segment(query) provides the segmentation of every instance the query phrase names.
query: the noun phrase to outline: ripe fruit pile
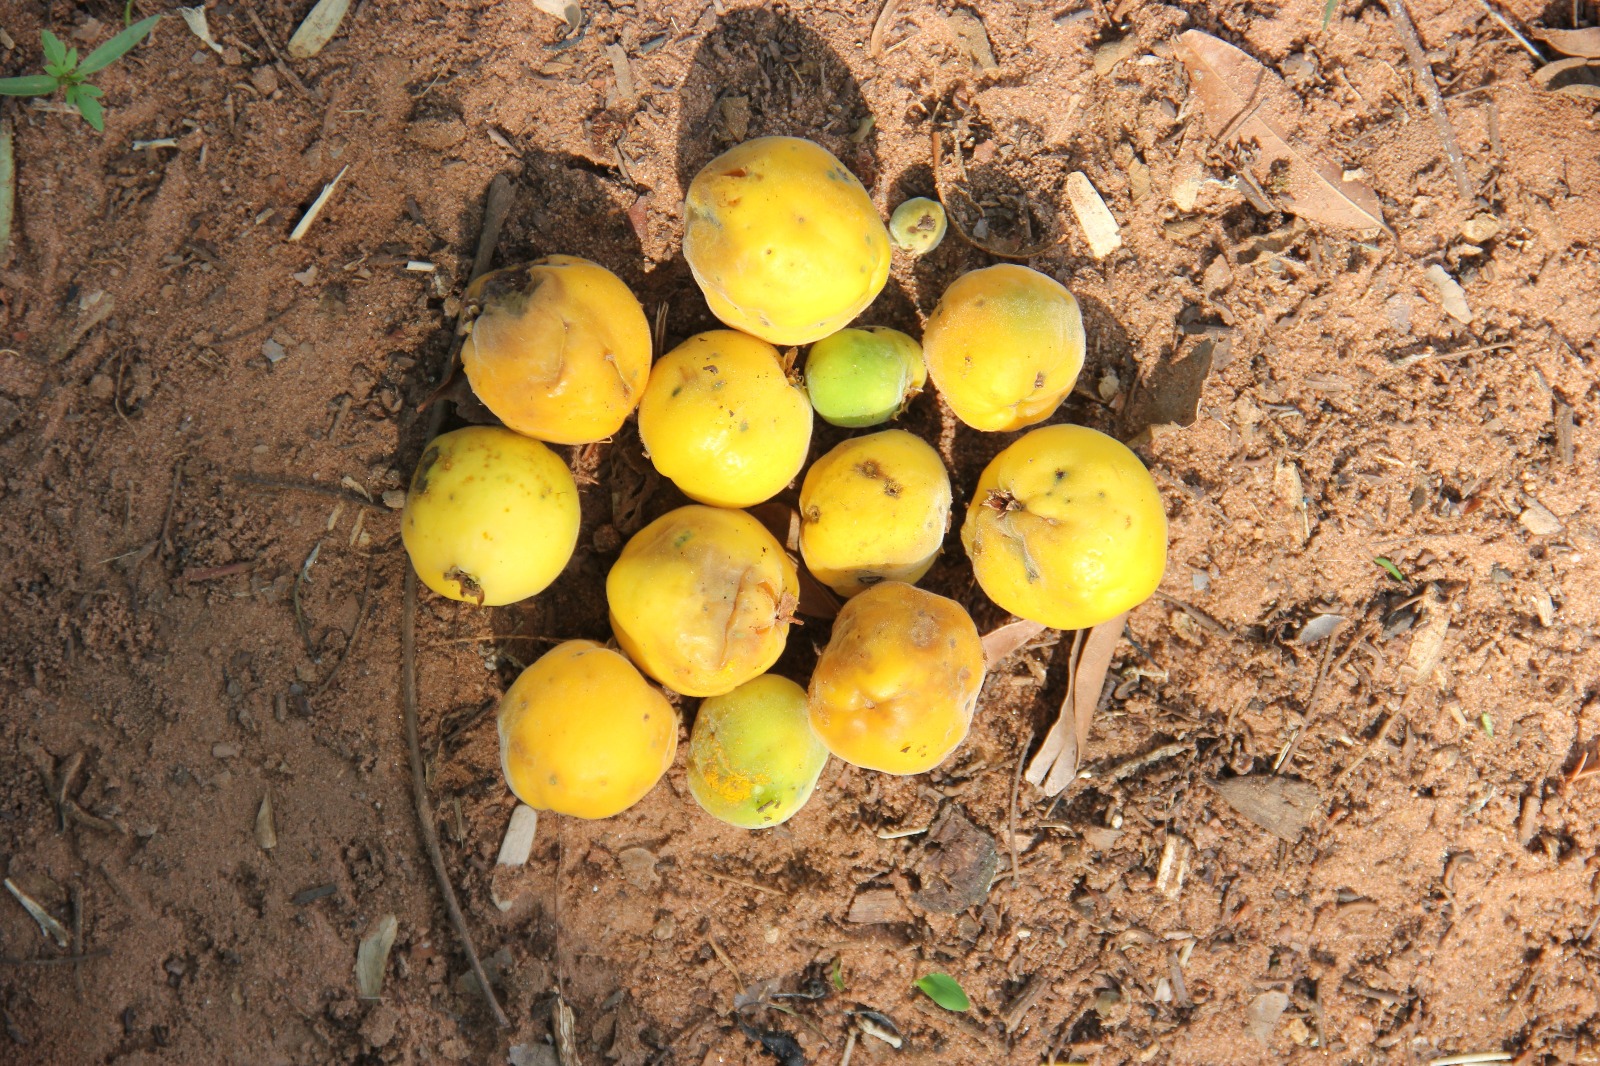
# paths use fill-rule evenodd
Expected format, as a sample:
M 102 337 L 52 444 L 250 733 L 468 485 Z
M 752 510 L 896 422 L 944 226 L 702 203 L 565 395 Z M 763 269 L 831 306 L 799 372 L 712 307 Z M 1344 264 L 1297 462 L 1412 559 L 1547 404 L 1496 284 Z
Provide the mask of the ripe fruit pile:
M 585 818 L 611 817 L 644 797 L 675 759 L 677 714 L 650 679 L 684 696 L 703 698 L 688 741 L 688 789 L 709 814 L 750 830 L 783 823 L 807 802 L 830 753 L 860 767 L 903 776 L 934 769 L 966 738 L 987 665 L 975 623 L 958 603 L 914 586 L 932 567 L 949 528 L 953 498 L 949 474 L 937 450 L 905 430 L 884 429 L 847 439 L 805 469 L 815 415 L 841 428 L 872 428 L 894 419 L 930 379 L 957 418 L 979 431 L 1012 432 L 1048 420 L 1071 390 L 1084 363 L 1085 337 L 1077 300 L 1054 279 L 1016 264 L 976 269 L 953 282 L 929 320 L 922 343 L 887 327 L 848 328 L 886 284 L 892 244 L 919 255 L 932 250 L 944 233 L 944 211 L 932 200 L 907 201 L 887 230 L 857 178 L 814 142 L 772 136 L 742 143 L 706 165 L 687 190 L 684 254 L 712 310 L 729 328 L 695 335 L 651 364 L 651 335 L 638 299 L 605 267 L 560 255 L 484 275 L 467 290 L 471 330 L 461 356 L 472 391 L 505 426 L 458 429 L 431 441 L 413 477 L 403 516 L 403 541 L 422 582 L 443 597 L 502 606 L 544 591 L 571 559 L 580 526 L 577 488 L 567 465 L 545 444 L 581 445 L 614 435 L 637 408 L 640 437 L 653 465 L 693 501 L 645 525 L 623 548 L 604 585 L 617 651 L 583 639 L 563 642 L 530 666 L 504 695 L 498 717 L 503 769 L 512 792 L 531 806 Z M 1113 618 L 1150 596 L 1163 575 L 1168 540 L 1164 507 L 1149 472 L 1123 444 L 1085 427 L 1057 424 L 1023 434 L 982 471 L 959 533 L 980 587 L 1001 608 L 1044 625 L 1080 630 Z M 809 573 L 846 600 L 806 689 L 774 673 L 800 598 L 799 564 L 765 526 L 743 510 L 783 492 L 800 474 L 798 550 Z M 802 379 L 776 345 L 810 345 Z

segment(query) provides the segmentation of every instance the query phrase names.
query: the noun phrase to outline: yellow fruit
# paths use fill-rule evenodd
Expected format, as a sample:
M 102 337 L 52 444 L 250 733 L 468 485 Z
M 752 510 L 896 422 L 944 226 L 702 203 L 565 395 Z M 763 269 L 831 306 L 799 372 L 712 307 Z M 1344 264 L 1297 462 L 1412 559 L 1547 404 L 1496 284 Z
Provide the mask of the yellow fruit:
M 497 716 L 503 772 L 513 793 L 531 807 L 589 819 L 607 818 L 628 808 L 650 791 L 674 760 L 679 726 L 672 705 L 621 655 L 589 640 L 570 640 L 551 649 L 518 677 L 501 701 Z
M 1071 390 L 1084 362 L 1085 336 L 1078 302 L 1065 288 L 1048 276 L 1021 265 L 1003 264 L 968 272 L 949 286 L 929 320 L 922 342 L 929 375 L 953 412 L 966 424 L 981 431 L 1006 432 L 1047 420 Z
M 809 571 L 841 596 L 850 597 L 883 580 L 916 582 L 933 566 L 948 527 L 952 495 L 948 474 L 936 450 L 919 438 L 903 430 L 888 430 L 844 441 L 815 462 L 805 476 L 800 495 L 800 548 Z
M 639 412 L 639 434 L 654 467 L 694 500 L 721 507 L 746 507 L 770 498 L 791 482 L 805 462 L 812 430 L 812 409 L 804 391 L 792 384 L 776 348 L 759 339 L 727 329 L 696 334 L 661 358 L 652 370 Z
M 688 786 L 699 805 L 714 817 L 741 828 L 761 829 L 785 822 L 806 804 L 827 761 L 828 752 L 809 725 L 805 690 L 791 680 L 766 673 L 721 696 L 709 698 L 701 704 L 690 737 L 687 770 Z
M 846 602 L 835 621 L 830 641 L 818 660 L 807 695 L 812 727 L 833 754 L 857 766 L 902 775 L 921 773 L 937 766 L 966 736 L 985 672 L 985 656 L 976 627 L 963 608 L 954 601 L 900 582 L 883 582 Z
M 577 444 L 601 440 L 617 432 L 638 402 L 649 372 L 652 348 L 651 332 L 639 302 L 621 280 L 600 265 L 574 256 L 559 255 L 485 274 L 469 287 L 464 297 L 469 308 L 479 307 L 461 353 L 466 375 L 476 396 L 511 430 L 554 443 Z
M 672 511 L 646 526 L 626 544 L 607 578 L 606 592 L 614 633 L 623 650 L 649 675 L 681 694 L 704 697 L 723 694 L 766 671 L 782 653 L 799 592 L 797 569 L 776 539 L 754 518 L 741 511 L 691 505 Z
M 763 137 L 741 143 L 714 159 L 694 178 L 687 193 L 684 255 L 714 314 L 727 325 L 780 345 L 807 344 L 839 330 L 868 306 L 886 283 L 891 249 L 886 229 L 859 180 L 825 149 L 809 140 L 787 137 Z
M 1022 618 L 1066 630 L 1086 629 L 1116 616 L 1148 598 L 1163 577 L 1167 551 L 1167 523 L 1163 503 L 1153 479 L 1136 455 L 1116 440 L 1083 426 L 1055 425 L 1030 431 L 995 457 L 981 475 L 960 534 L 981 587 L 996 604 Z
M 560 574 L 573 554 L 581 521 L 577 488 L 565 463 L 545 445 L 501 427 L 477 426 L 439 435 L 428 445 L 413 476 L 402 514 L 401 537 L 420 580 L 430 589 L 449 598 L 490 606 L 507 605 L 542 591 Z

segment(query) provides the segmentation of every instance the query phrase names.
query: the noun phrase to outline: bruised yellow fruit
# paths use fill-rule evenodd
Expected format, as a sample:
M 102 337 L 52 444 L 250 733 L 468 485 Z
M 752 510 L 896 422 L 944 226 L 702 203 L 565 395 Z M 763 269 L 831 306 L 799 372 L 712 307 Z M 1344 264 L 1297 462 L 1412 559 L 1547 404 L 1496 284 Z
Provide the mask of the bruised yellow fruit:
M 765 673 L 725 694 L 707 699 L 701 704 L 690 737 L 687 764 L 687 783 L 698 804 L 715 818 L 744 829 L 761 829 L 785 822 L 806 804 L 827 761 L 828 750 L 814 734 L 808 720 L 806 690 L 782 676 Z
M 981 475 L 960 534 L 980 586 L 995 603 L 1019 617 L 1066 630 L 1085 629 L 1111 619 L 1150 597 L 1163 577 L 1167 552 L 1167 522 L 1163 503 L 1151 475 L 1132 451 L 1108 436 L 1081 426 L 1054 425 L 1030 431 L 995 457 Z
M 615 434 L 638 403 L 649 372 L 652 346 L 650 329 L 638 300 L 618 277 L 597 264 L 578 257 L 559 255 L 485 274 L 467 288 L 465 304 L 477 310 L 460 355 L 474 395 L 510 429 L 543 440 L 566 445 L 598 441 Z
M 672 511 L 646 526 L 625 545 L 605 584 L 613 630 L 621 647 L 647 674 L 681 694 L 703 697 L 723 694 L 766 671 L 782 653 L 799 592 L 797 569 L 776 539 L 754 518 L 741 511 L 691 505 Z
M 997 433 L 1015 430 L 1046 420 L 1070 392 L 1083 366 L 1085 337 L 1078 301 L 1060 284 L 1040 272 L 1016 264 L 1002 264 L 965 273 L 949 286 L 928 322 L 922 342 L 928 373 L 956 416 L 975 429 Z
M 839 330 L 868 306 L 886 284 L 891 249 L 886 229 L 859 180 L 831 154 L 813 141 L 789 137 L 765 137 L 743 142 L 712 160 L 693 180 L 687 193 L 684 255 L 714 314 L 729 326 L 779 345 L 807 344 Z
M 656 362 L 639 409 L 640 438 L 654 466 L 691 498 L 717 507 L 746 507 L 770 498 L 791 482 L 805 462 L 812 430 L 812 409 L 804 391 L 792 384 L 777 350 L 762 340 L 727 329 L 696 334 Z
M 513 793 L 531 807 L 589 819 L 607 818 L 628 808 L 650 791 L 674 760 L 679 726 L 672 705 L 620 654 L 588 640 L 573 640 L 557 645 L 524 671 L 502 697 L 497 717 L 503 773 Z
M 933 566 L 948 527 L 952 497 L 949 477 L 939 454 L 923 440 L 903 430 L 888 430 L 844 441 L 812 464 L 803 482 L 800 497 L 800 548 L 809 571 L 841 596 L 850 597 L 879 582 L 889 580 L 915 583 Z
M 412 479 L 402 514 L 401 538 L 420 580 L 430 589 L 449 598 L 489 606 L 507 605 L 542 591 L 561 573 L 574 552 L 581 516 L 576 485 L 565 463 L 545 445 L 501 427 L 475 426 L 440 435 L 427 446 Z
M 830 641 L 818 660 L 809 688 L 808 702 L 811 725 L 831 753 L 857 766 L 902 775 L 921 773 L 937 766 L 966 736 L 985 673 L 985 656 L 974 622 L 957 602 L 901 582 L 883 582 L 848 600 L 835 620 Z

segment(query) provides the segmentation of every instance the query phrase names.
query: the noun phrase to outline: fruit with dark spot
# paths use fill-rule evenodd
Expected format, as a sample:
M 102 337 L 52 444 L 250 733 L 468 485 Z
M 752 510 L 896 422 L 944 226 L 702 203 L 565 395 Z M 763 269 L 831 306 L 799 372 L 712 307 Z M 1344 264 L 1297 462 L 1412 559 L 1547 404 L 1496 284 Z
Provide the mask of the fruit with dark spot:
M 843 328 L 811 346 L 805 365 L 805 386 L 816 413 L 830 424 L 851 428 L 877 425 L 896 417 L 926 384 L 927 374 L 920 345 L 907 334 L 885 327 Z
M 763 137 L 741 143 L 709 162 L 692 181 L 686 197 L 683 253 L 714 314 L 727 325 L 779 345 L 809 344 L 838 330 L 862 312 L 885 285 L 891 257 L 887 230 L 859 180 L 825 149 L 812 141 L 790 137 Z
M 651 372 L 639 412 L 639 436 L 655 468 L 692 499 L 716 506 L 745 508 L 779 493 L 800 472 L 808 451 L 813 424 L 811 407 L 804 392 L 792 382 L 778 350 L 762 340 L 729 329 L 696 334 L 658 360 Z
M 625 545 L 605 584 L 614 634 L 620 646 L 643 671 L 679 693 L 702 697 L 723 694 L 768 670 L 783 651 L 799 592 L 797 569 L 776 539 L 756 519 L 741 511 L 694 505 L 676 509 L 646 526 Z
M 814 734 L 809 723 L 805 690 L 794 682 L 774 674 L 764 674 L 722 695 L 708 698 L 701 704 L 690 736 L 686 780 L 695 799 L 710 815 L 742 829 L 761 829 L 785 822 L 802 808 L 809 799 L 828 758 L 827 749 Z
M 939 765 L 966 737 L 983 679 L 986 661 L 975 623 L 957 602 L 901 582 L 883 582 L 848 600 L 835 620 L 830 641 L 818 660 L 807 694 L 811 726 L 833 754 L 857 766 L 902 775 L 922 773 Z
M 903 430 L 889 430 L 846 440 L 817 460 L 807 472 L 800 493 L 800 548 L 808 570 L 842 597 L 850 597 L 879 582 L 890 580 L 915 583 L 932 567 L 948 529 L 952 496 L 948 473 L 938 453 L 923 440 Z
M 440 435 L 429 444 L 415 473 L 402 511 L 401 538 L 419 578 L 430 589 L 449 598 L 491 607 L 513 603 L 544 590 L 561 573 L 574 552 L 580 523 L 579 498 L 574 480 L 563 460 L 544 444 L 497 426 L 474 426 Z
M 1164 574 L 1167 552 L 1167 522 L 1162 499 L 1151 475 L 1133 452 L 1112 438 L 1083 426 L 1054 425 L 1030 431 L 999 454 L 981 474 L 960 534 L 980 586 L 995 603 L 1019 617 L 1061 629 L 1086 629 L 1119 615 L 1150 597 Z
M 650 370 L 652 343 L 650 329 L 638 300 L 620 279 L 600 265 L 578 257 L 559 255 L 485 274 L 469 287 L 464 297 L 472 317 L 461 355 L 466 375 L 476 397 L 509 428 L 535 438 L 561 444 L 578 444 L 601 440 L 617 432 L 638 403 Z
M 607 818 L 627 809 L 647 794 L 674 760 L 678 735 L 677 716 L 668 701 L 624 656 L 589 640 L 573 640 L 557 645 L 523 672 L 502 697 L 497 716 L 502 768 L 512 793 L 531 807 L 589 819 Z
M 949 286 L 928 322 L 922 343 L 929 376 L 958 418 L 975 429 L 994 432 L 1013 431 L 1048 419 L 1072 389 L 1084 362 L 1085 336 L 1079 304 L 1061 284 L 1039 272 L 1016 264 L 1002 264 L 965 273 Z
M 930 254 L 942 241 L 947 229 L 947 218 L 945 210 L 939 202 L 923 197 L 916 197 L 905 201 L 898 206 L 890 217 L 889 230 L 892 239 L 897 246 L 918 256 Z

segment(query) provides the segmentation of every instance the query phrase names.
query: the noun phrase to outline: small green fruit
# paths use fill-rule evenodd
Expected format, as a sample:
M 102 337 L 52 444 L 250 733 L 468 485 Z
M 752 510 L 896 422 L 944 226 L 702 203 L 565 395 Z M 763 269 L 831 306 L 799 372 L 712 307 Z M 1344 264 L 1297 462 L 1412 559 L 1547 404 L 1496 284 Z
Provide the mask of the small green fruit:
M 919 256 L 931 253 L 941 242 L 947 230 L 947 215 L 941 204 L 934 200 L 918 197 L 903 202 L 892 214 L 889 227 L 890 236 L 897 247 Z
M 788 820 L 807 803 L 829 754 L 810 726 L 806 691 L 795 683 L 778 675 L 764 674 L 723 695 L 702 701 L 690 738 L 686 775 L 692 795 L 704 810 L 720 820 L 744 829 L 768 828 Z
M 805 383 L 813 406 L 819 416 L 831 424 L 848 428 L 874 426 L 894 418 L 926 383 L 926 370 L 920 345 L 906 334 L 886 327 L 871 327 L 864 329 L 846 328 L 818 342 L 811 347 L 805 366 Z

